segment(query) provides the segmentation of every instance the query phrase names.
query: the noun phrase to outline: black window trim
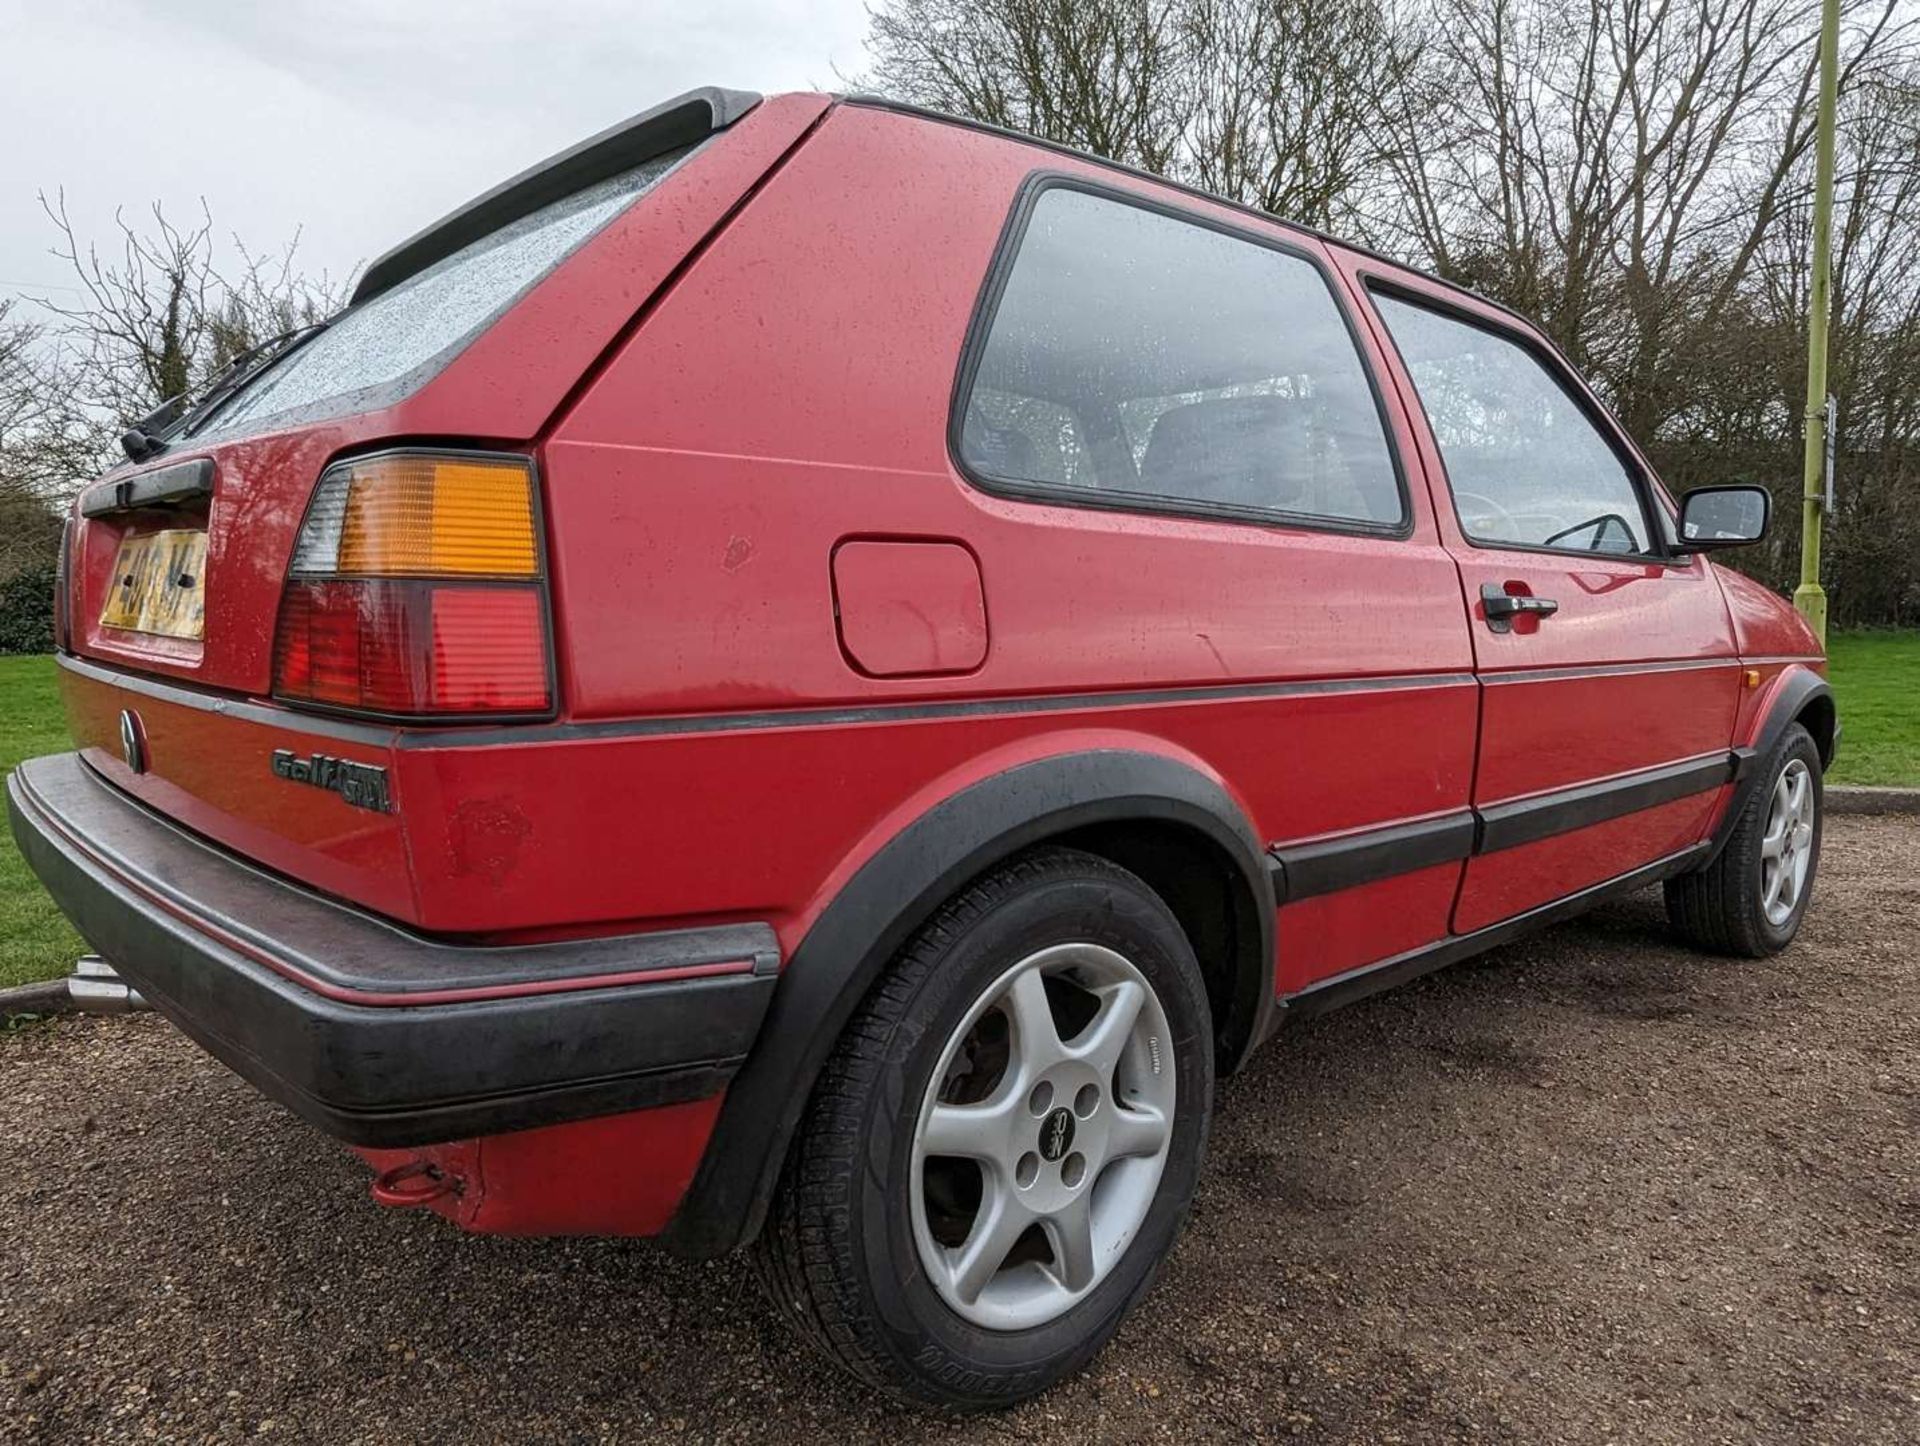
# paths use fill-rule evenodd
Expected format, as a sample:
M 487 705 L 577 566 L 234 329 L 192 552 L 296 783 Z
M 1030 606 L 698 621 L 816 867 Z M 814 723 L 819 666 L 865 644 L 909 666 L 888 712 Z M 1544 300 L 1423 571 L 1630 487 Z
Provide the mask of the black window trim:
M 1419 423 L 1425 429 L 1439 461 L 1447 495 L 1461 538 L 1475 550 L 1516 552 L 1548 556 L 1637 563 L 1684 571 L 1693 568 L 1694 555 L 1675 550 L 1671 515 L 1660 505 L 1648 468 L 1628 445 L 1625 431 L 1581 382 L 1576 369 L 1558 349 L 1522 327 L 1525 320 L 1514 314 L 1518 323 L 1490 318 L 1473 309 L 1366 267 L 1357 272 L 1381 330 L 1413 388 Z M 1510 343 L 1532 357 L 1595 430 L 1621 465 L 1638 503 L 1653 550 L 1644 552 L 1610 552 L 1478 539 L 1468 529 L 1461 515 L 1446 458 L 1393 328 L 1374 300 L 1382 295 L 1437 314 Z
M 1319 256 L 1285 238 L 1210 216 L 1138 191 L 1069 172 L 1040 168 L 1027 174 L 1016 193 L 976 300 L 957 366 L 949 403 L 947 446 L 951 465 L 968 484 L 991 496 L 1041 504 L 1402 541 L 1412 537 L 1417 523 L 1408 479 L 1382 382 L 1367 349 L 1367 342 L 1331 267 Z M 1041 196 L 1054 189 L 1071 190 L 1134 207 L 1257 245 L 1306 262 L 1314 269 L 1346 331 L 1372 397 L 1401 506 L 1400 521 L 1387 524 L 1262 508 L 992 477 L 975 470 L 964 459 L 961 442 L 965 413 L 985 346 L 1031 218 Z

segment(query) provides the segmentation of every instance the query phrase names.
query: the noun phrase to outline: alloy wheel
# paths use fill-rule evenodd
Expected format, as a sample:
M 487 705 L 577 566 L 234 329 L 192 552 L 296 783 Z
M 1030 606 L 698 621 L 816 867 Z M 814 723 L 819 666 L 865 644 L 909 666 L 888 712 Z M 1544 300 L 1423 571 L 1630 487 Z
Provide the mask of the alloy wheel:
M 1771 796 L 1767 825 L 1761 841 L 1761 901 L 1768 922 L 1777 929 L 1785 927 L 1800 902 L 1812 861 L 1815 813 L 1815 794 L 1811 772 L 1803 759 L 1791 758 L 1775 783 Z
M 912 1146 L 911 1211 L 916 1247 L 930 1283 L 948 1306 L 975 1325 L 998 1330 L 1030 1329 L 1061 1317 L 1105 1278 L 1141 1227 L 1152 1206 L 1171 1144 L 1176 1098 L 1167 1016 L 1145 975 L 1118 952 L 1092 943 L 1069 943 L 1041 950 L 1016 963 L 983 991 L 946 1043 L 921 1106 Z

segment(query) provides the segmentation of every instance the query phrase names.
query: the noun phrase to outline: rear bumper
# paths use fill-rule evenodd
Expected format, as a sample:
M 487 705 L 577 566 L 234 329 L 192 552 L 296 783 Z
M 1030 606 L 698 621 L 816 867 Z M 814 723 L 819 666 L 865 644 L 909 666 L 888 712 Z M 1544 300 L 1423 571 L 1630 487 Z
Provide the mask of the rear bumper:
M 466 947 L 425 939 L 263 872 L 165 821 L 100 780 L 72 753 L 24 763 L 7 781 L 10 824 L 25 858 L 90 944 L 181 1029 L 258 1088 L 330 1134 L 355 1145 L 388 1148 L 433 1144 L 708 1098 L 725 1088 L 759 1031 L 779 971 L 778 947 L 770 927 L 748 924 L 518 947 Z

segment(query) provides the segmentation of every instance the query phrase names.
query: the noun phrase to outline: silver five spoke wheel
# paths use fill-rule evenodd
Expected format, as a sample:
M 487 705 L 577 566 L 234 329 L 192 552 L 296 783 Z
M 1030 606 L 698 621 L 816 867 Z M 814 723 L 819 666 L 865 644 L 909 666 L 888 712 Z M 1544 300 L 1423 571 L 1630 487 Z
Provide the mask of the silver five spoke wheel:
M 912 1149 L 911 1211 L 918 1256 L 934 1289 L 962 1318 L 988 1329 L 1023 1330 L 1057 1319 L 1098 1285 L 1124 1253 L 1148 1214 L 1167 1158 L 1175 1115 L 1175 1080 L 1166 1014 L 1145 976 L 1121 954 L 1089 942 L 1044 948 L 1018 962 L 985 990 L 948 1039 L 919 1111 Z
M 1815 809 L 1813 780 L 1806 762 L 1791 758 L 1776 781 L 1771 798 L 1766 828 L 1761 841 L 1761 900 L 1768 921 L 1776 928 L 1784 927 L 1802 898 L 1812 858 Z

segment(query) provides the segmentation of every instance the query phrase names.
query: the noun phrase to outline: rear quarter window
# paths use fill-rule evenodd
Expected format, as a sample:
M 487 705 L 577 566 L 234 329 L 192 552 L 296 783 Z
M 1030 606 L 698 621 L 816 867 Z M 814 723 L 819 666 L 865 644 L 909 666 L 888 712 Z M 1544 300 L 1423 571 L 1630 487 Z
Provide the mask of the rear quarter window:
M 1167 510 L 1257 514 L 1387 530 L 1402 527 L 1407 513 L 1380 406 L 1346 320 L 1321 270 L 1303 255 L 1127 200 L 1053 183 L 1035 198 L 965 382 L 955 446 L 963 469 L 989 487 L 1058 493 L 1063 500 Z
M 681 148 L 552 203 L 480 239 L 338 317 L 327 330 L 255 380 L 209 421 L 202 434 L 218 436 L 250 430 L 265 422 L 302 422 L 390 404 L 426 382 L 579 246 L 657 184 L 694 148 Z

